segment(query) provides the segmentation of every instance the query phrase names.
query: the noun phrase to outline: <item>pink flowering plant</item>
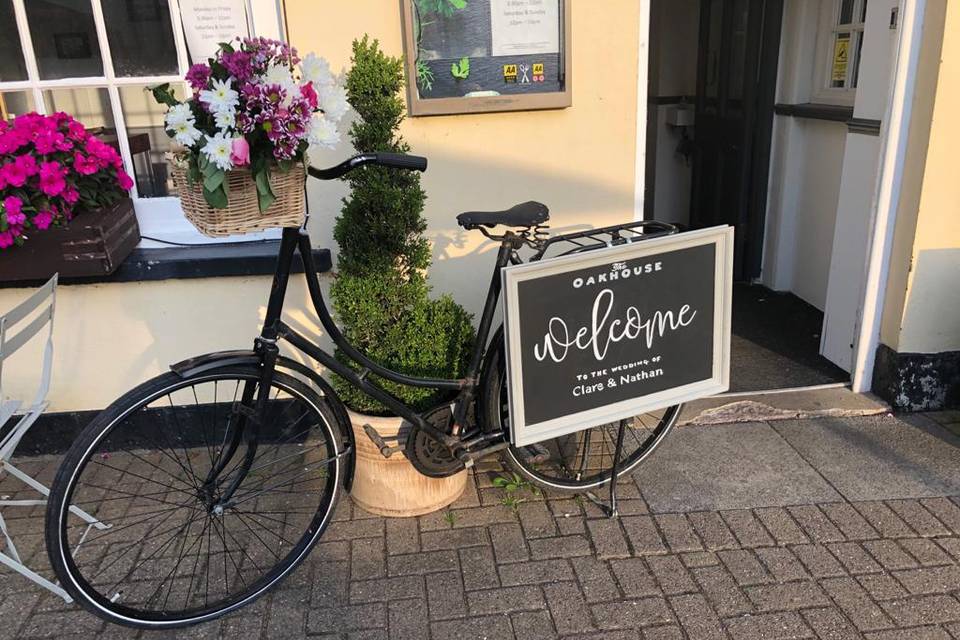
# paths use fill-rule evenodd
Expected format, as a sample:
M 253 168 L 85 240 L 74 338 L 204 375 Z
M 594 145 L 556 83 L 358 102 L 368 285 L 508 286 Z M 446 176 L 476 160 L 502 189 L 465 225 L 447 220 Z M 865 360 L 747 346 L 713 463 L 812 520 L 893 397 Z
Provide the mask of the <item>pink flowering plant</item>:
M 264 38 L 239 38 L 230 43 L 221 43 L 215 57 L 191 67 L 185 77 L 193 95 L 181 103 L 166 84 L 153 88 L 154 97 L 169 108 L 165 120 L 165 130 L 182 148 L 176 157 L 187 164 L 190 181 L 202 183 L 204 198 L 211 207 L 226 208 L 228 204 L 226 172 L 236 169 L 248 169 L 256 185 L 260 210 L 265 211 L 275 200 L 269 181 L 270 171 L 288 171 L 318 149 L 333 147 L 341 140 L 337 125 L 349 109 L 345 91 L 325 60 L 311 53 L 301 60 L 295 49 L 284 43 Z
M 113 204 L 126 195 L 134 181 L 123 171 L 121 158 L 115 149 L 91 135 L 82 124 L 63 112 L 47 116 L 30 113 L 16 117 L 12 122 L 0 122 L 0 250 L 22 244 L 32 232 L 68 223 L 78 211 L 95 209 Z

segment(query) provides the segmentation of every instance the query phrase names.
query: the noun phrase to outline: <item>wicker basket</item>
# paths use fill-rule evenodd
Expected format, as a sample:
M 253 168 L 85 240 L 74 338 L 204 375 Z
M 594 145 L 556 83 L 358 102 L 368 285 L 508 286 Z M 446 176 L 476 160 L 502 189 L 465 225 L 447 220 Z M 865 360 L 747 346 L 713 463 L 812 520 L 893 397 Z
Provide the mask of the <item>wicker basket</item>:
M 171 166 L 173 180 L 179 194 L 186 217 L 204 236 L 217 237 L 254 232 L 277 227 L 298 227 L 302 225 L 306 216 L 305 197 L 305 186 L 306 172 L 302 163 L 285 172 L 277 170 L 270 172 L 270 184 L 277 200 L 263 213 L 259 210 L 257 189 L 250 170 L 230 170 L 227 174 L 228 207 L 223 209 L 213 208 L 205 201 L 200 181 L 190 184 L 186 166 L 181 162 L 172 161 Z

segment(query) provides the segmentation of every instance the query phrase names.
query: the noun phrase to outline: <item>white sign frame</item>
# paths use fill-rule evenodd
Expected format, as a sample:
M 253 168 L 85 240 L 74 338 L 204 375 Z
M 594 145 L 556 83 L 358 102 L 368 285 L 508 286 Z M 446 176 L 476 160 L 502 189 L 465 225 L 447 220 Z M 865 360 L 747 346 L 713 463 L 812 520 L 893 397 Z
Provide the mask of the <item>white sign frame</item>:
M 724 392 L 729 389 L 729 380 L 734 232 L 733 227 L 721 226 L 626 244 L 583 253 L 505 267 L 502 272 L 506 353 L 511 440 L 514 446 L 525 446 L 637 415 Z M 716 244 L 715 263 L 714 335 L 712 376 L 708 379 L 533 424 L 527 424 L 524 412 L 522 358 L 519 347 L 520 320 L 518 310 L 518 285 L 522 282 L 614 262 L 650 257 L 658 254 L 709 244 Z

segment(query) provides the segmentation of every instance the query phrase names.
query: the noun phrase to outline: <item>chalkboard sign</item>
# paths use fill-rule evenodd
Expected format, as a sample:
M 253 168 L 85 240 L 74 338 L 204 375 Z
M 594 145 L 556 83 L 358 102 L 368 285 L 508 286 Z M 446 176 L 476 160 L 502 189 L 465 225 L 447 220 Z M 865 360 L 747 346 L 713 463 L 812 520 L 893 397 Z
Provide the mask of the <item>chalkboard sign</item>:
M 409 111 L 412 116 L 457 113 L 567 107 L 571 105 L 569 0 L 402 0 L 403 21 L 409 105 Z
M 503 272 L 512 443 L 522 446 L 728 390 L 732 278 L 733 228 L 717 227 L 505 268 Z

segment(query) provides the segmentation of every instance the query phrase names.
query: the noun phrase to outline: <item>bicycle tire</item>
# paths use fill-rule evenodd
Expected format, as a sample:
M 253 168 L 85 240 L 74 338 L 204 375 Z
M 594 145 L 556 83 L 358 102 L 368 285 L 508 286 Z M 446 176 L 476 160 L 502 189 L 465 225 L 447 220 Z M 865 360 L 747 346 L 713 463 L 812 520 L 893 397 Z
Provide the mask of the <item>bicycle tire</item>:
M 99 414 L 81 433 L 71 447 L 59 468 L 52 486 L 46 512 L 46 543 L 51 564 L 62 585 L 77 603 L 95 615 L 114 623 L 134 628 L 157 629 L 183 627 L 218 618 L 250 603 L 263 595 L 288 575 L 303 561 L 320 538 L 331 520 L 337 501 L 343 473 L 349 466 L 344 467 L 343 449 L 335 413 L 321 396 L 300 380 L 280 371 L 275 372 L 271 388 L 280 390 L 300 402 L 319 419 L 315 423 L 324 439 L 325 447 L 324 455 L 330 456 L 332 467 L 320 481 L 325 486 L 316 511 L 311 518 L 309 510 L 303 512 L 310 523 L 283 558 L 247 587 L 246 580 L 241 591 L 212 606 L 198 607 L 177 612 L 139 611 L 120 601 L 114 601 L 95 589 L 78 567 L 68 535 L 68 525 L 71 518 L 71 500 L 92 454 L 96 456 L 97 443 L 106 442 L 112 431 L 128 417 L 157 399 L 201 382 L 233 380 L 258 381 L 260 373 L 258 366 L 235 365 L 217 368 L 186 378 L 170 372 L 144 382 L 120 398 Z M 243 578 L 240 567 L 236 567 L 236 575 L 230 581 L 226 556 L 230 554 L 228 543 L 224 536 L 223 550 L 224 586 Z M 165 579 L 170 580 L 167 595 L 168 599 L 178 576 L 182 558 Z M 210 570 L 213 545 L 207 537 L 207 589 L 210 585 Z M 266 500 L 262 495 L 271 491 L 269 486 L 247 498 L 257 504 Z M 185 600 L 185 606 L 189 605 L 193 584 L 192 576 Z M 289 446 L 290 442 L 280 442 L 276 446 L 279 455 L 282 445 Z M 198 559 L 203 547 L 203 532 L 201 532 Z M 245 519 L 240 513 L 252 513 L 237 511 L 237 521 Z M 295 497 L 281 498 L 289 504 Z M 192 521 L 183 537 L 192 531 Z M 227 526 L 221 522 L 220 527 L 225 531 Z M 299 482 L 291 481 L 289 489 Z M 289 494 L 301 493 L 292 491 L 282 491 Z M 122 450 L 117 456 L 128 452 Z M 197 587 L 199 599 L 200 582 Z
M 509 442 L 509 411 L 505 381 L 505 363 L 503 331 L 502 326 L 496 333 L 491 342 L 488 359 L 484 369 L 483 392 L 483 427 L 487 432 L 503 429 Z M 612 476 L 612 454 L 609 468 L 586 477 L 570 474 L 566 477 L 558 471 L 551 475 L 535 464 L 527 462 L 523 447 L 519 448 L 510 445 L 499 456 L 505 466 L 541 488 L 562 493 L 578 493 L 599 488 L 609 483 Z M 662 443 L 674 426 L 682 409 L 682 405 L 674 405 L 663 410 L 662 416 L 656 417 L 657 422 L 643 442 L 637 441 L 637 446 L 621 459 L 617 472 L 618 479 L 632 474 Z M 601 425 L 566 437 L 575 437 L 579 434 L 594 433 L 611 425 Z M 591 444 L 588 439 L 584 451 L 585 457 Z M 545 447 L 549 453 L 552 441 L 548 441 Z M 601 454 L 601 465 L 604 458 Z

